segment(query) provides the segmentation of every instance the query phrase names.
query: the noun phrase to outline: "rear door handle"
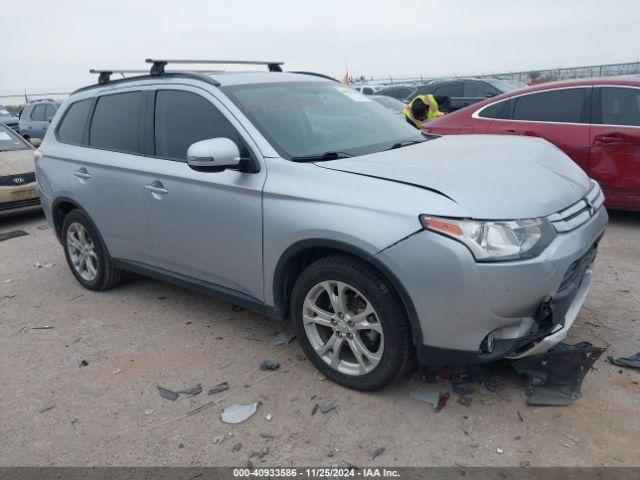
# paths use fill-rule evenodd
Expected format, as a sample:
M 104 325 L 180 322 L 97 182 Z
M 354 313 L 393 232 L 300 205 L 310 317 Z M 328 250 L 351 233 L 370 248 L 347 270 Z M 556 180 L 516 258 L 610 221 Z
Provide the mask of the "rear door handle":
M 91 175 L 87 172 L 86 168 L 83 167 L 78 170 L 74 172 L 74 175 L 79 178 L 84 179 L 90 179 L 91 177 Z

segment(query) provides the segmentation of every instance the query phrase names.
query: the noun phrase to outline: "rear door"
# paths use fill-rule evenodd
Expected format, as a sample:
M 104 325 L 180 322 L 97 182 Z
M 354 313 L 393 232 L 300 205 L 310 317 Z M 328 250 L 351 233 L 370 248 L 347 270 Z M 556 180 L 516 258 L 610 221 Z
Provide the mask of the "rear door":
M 487 133 L 492 134 L 522 135 L 543 138 L 554 144 L 562 150 L 587 172 L 589 171 L 589 125 L 592 90 L 591 86 L 584 86 L 542 91 L 511 97 L 504 105 L 497 117 L 487 129 Z
M 31 112 L 30 120 L 27 124 L 26 131 L 30 138 L 43 138 L 46 131 L 46 104 L 40 103 L 35 105 Z
M 608 206 L 625 209 L 640 210 L 640 88 L 620 86 L 595 86 L 594 91 L 594 102 L 592 118 L 590 150 L 591 164 L 590 175 L 599 182 L 604 191 Z
M 118 259 L 149 263 L 155 258 L 147 225 L 144 205 L 142 172 L 146 171 L 148 160 L 141 153 L 144 147 L 143 125 L 144 93 L 139 90 L 125 90 L 99 96 L 95 99 L 82 100 L 70 105 L 64 116 L 56 133 L 59 142 L 78 145 L 74 148 L 69 148 L 65 158 L 72 163 L 72 183 L 75 196 L 97 227 L 112 257 Z M 87 114 L 91 120 L 89 126 L 85 129 Z
M 257 149 L 250 147 L 250 139 L 241 133 L 241 126 L 214 96 L 200 88 L 183 86 L 178 89 L 158 89 L 150 109 L 148 136 L 151 138 L 153 163 L 145 176 L 144 186 L 154 190 L 143 193 L 147 216 L 159 267 L 218 288 L 259 300 L 263 300 L 262 263 L 262 189 L 267 174 L 264 168 L 255 173 L 227 170 L 216 172 L 194 170 L 186 164 L 186 151 L 192 143 L 211 138 L 226 137 L 234 141 L 240 149 L 242 157 L 257 162 Z

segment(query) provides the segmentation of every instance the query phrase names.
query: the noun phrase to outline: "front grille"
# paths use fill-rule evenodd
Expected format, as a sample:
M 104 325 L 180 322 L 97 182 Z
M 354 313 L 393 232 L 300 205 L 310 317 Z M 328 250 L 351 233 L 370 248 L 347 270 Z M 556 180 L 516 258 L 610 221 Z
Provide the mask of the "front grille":
M 0 211 L 4 211 L 16 209 L 24 207 L 32 206 L 40 204 L 40 198 L 32 198 L 34 199 L 23 200 L 10 202 L 0 203 Z
M 562 233 L 573 230 L 585 223 L 604 205 L 604 196 L 597 182 L 592 180 L 592 187 L 586 197 L 569 207 L 548 217 L 557 232 Z
M 29 173 L 15 174 L 16 175 L 2 176 L 0 178 L 0 186 L 19 186 L 28 184 L 36 181 L 34 172 L 27 172 Z

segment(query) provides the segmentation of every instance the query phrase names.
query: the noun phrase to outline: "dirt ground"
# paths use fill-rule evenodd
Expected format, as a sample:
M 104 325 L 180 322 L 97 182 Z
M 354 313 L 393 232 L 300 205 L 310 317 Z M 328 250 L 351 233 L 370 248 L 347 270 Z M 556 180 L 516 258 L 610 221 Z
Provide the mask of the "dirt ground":
M 309 361 L 298 359 L 299 345 L 271 346 L 270 339 L 282 326 L 251 311 L 235 311 L 230 304 L 155 280 L 136 278 L 109 292 L 95 293 L 83 289 L 70 274 L 61 248 L 41 214 L 0 221 L 0 232 L 21 228 L 30 235 L 0 242 L 0 426 L 0 465 L 136 466 L 141 465 L 245 465 L 253 452 L 269 447 L 266 454 L 251 459 L 256 466 L 289 465 L 302 466 L 337 465 L 344 461 L 360 466 L 425 466 L 429 465 L 516 466 L 527 460 L 533 466 L 640 465 L 637 448 L 640 443 L 640 372 L 616 367 L 606 362 L 606 355 L 627 356 L 640 351 L 640 214 L 614 214 L 598 255 L 594 285 L 570 338 L 609 348 L 583 383 L 583 397 L 568 407 L 531 407 L 521 398 L 525 380 L 504 370 L 501 374 L 508 384 L 496 394 L 476 385 L 471 406 L 460 405 L 453 391 L 446 407 L 437 414 L 429 405 L 409 398 L 410 390 L 426 387 L 418 373 L 382 392 L 362 393 L 345 389 L 317 375 Z M 231 404 L 261 402 L 257 413 L 243 424 L 229 425 L 220 422 L 220 411 Z M 177 390 L 202 383 L 205 393 L 173 402 L 159 397 L 157 385 Z M 271 374 L 257 368 L 264 359 L 279 360 L 282 367 Z M 206 390 L 227 380 L 230 390 L 207 397 Z M 328 413 L 312 413 L 315 404 L 338 406 Z M 184 414 L 212 400 L 217 403 L 191 416 Z M 369 460 L 370 453 L 381 446 L 386 449 L 376 460 Z M 452 391 L 444 381 L 442 391 Z

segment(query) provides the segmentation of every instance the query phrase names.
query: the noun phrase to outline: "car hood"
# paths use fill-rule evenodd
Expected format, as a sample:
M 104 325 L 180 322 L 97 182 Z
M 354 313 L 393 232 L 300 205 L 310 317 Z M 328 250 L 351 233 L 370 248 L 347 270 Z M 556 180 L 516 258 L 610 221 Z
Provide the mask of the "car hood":
M 33 150 L 25 149 L 26 150 L 8 151 L 0 151 L 0 176 L 5 176 L 32 172 L 34 171 L 33 154 Z
M 437 192 L 458 204 L 470 217 L 478 219 L 517 219 L 541 217 L 557 212 L 576 202 L 586 195 L 590 187 L 590 181 L 586 174 L 567 156 L 558 148 L 542 139 L 491 135 L 456 135 L 441 137 L 418 144 L 397 149 L 357 157 L 317 163 L 320 167 L 407 184 Z M 425 213 L 438 214 L 429 210 L 429 205 L 424 205 Z

